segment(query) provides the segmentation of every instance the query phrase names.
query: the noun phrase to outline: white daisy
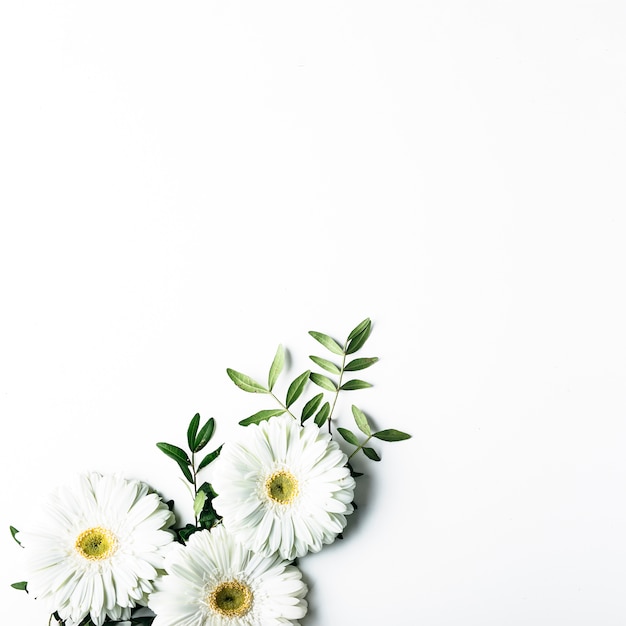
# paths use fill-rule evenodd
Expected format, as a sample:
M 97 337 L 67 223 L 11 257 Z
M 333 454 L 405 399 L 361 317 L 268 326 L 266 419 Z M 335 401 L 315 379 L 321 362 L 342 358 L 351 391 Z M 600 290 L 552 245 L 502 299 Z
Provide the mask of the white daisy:
M 320 550 L 323 544 L 331 544 L 346 525 L 346 515 L 353 511 L 352 505 L 355 483 L 346 465 L 347 458 L 330 436 L 312 422 L 302 426 L 293 418 L 284 415 L 244 428 L 239 441 L 226 443 L 216 464 L 212 484 L 218 495 L 213 502 L 215 509 L 223 518 L 223 523 L 235 536 L 252 550 L 267 554 L 278 551 L 283 558 L 289 560 Z
M 19 533 L 18 537 L 24 548 L 28 569 L 28 592 L 47 606 L 50 613 L 56 612 L 68 626 L 75 626 L 89 615 L 95 625 L 100 626 L 107 616 L 113 619 L 129 619 L 131 608 L 144 603 L 163 564 L 163 550 L 173 539 L 173 534 L 166 529 L 174 522 L 174 516 L 156 493 L 151 493 L 147 484 L 117 476 L 90 473 L 78 476 L 70 486 L 57 490 L 42 509 L 38 529 Z
M 186 546 L 179 545 L 168 554 L 165 566 L 168 574 L 156 581 L 157 590 L 149 596 L 149 605 L 157 616 L 152 626 L 299 626 L 297 621 L 307 613 L 307 603 L 304 599 L 307 591 L 299 570 L 277 555 L 265 556 L 248 551 L 220 525 L 211 529 L 197 532 L 190 536 Z

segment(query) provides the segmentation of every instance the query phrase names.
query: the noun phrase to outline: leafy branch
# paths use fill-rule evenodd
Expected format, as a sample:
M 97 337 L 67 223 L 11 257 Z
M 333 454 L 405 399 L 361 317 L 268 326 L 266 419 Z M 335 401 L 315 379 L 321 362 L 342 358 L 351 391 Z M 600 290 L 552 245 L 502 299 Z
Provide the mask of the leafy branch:
M 332 423 L 339 393 L 343 391 L 352 391 L 372 387 L 371 383 L 359 378 L 347 378 L 349 374 L 369 368 L 378 361 L 378 357 L 351 357 L 363 347 L 371 333 L 371 320 L 366 318 L 352 329 L 345 341 L 341 343 L 329 335 L 318 331 L 309 331 L 310 335 L 332 354 L 325 357 L 314 355 L 309 356 L 310 360 L 326 373 L 314 372 L 308 370 L 296 377 L 289 386 L 284 403 L 274 392 L 274 387 L 284 367 L 285 353 L 283 346 L 279 345 L 269 370 L 267 387 L 247 375 L 228 367 L 227 374 L 238 387 L 246 392 L 270 395 L 281 405 L 279 409 L 264 409 L 240 421 L 240 425 L 257 424 L 272 417 L 286 413 L 297 419 L 290 408 L 301 396 L 309 380 L 323 390 L 307 401 L 303 406 L 300 417 L 301 424 L 312 417 L 318 428 L 328 422 L 328 431 L 332 435 Z M 372 438 L 389 442 L 400 441 L 410 438 L 410 434 L 394 429 L 387 429 L 373 432 L 365 413 L 352 404 L 352 411 L 357 427 L 367 438 L 362 442 L 352 430 L 338 426 L 337 431 L 343 439 L 355 447 L 349 456 L 349 460 L 361 451 L 370 460 L 381 461 L 377 451 L 369 445 Z M 325 400 L 325 391 L 332 394 L 329 400 Z
M 175 445 L 163 442 L 156 443 L 158 448 L 177 463 L 185 478 L 193 486 L 193 506 L 195 525 L 188 524 L 185 528 L 178 530 L 179 538 L 184 541 L 195 531 L 204 528 L 210 528 L 220 519 L 212 506 L 212 500 L 216 495 L 210 484 L 205 482 L 198 486 L 198 473 L 215 460 L 220 454 L 222 446 L 205 455 L 198 464 L 196 455 L 204 449 L 212 438 L 215 430 L 215 419 L 210 417 L 200 429 L 201 418 L 197 412 L 190 421 L 187 431 L 187 441 L 189 452 Z
M 374 461 L 381 461 L 380 457 L 375 449 L 367 446 L 370 440 L 374 438 L 384 441 L 391 442 L 405 440 L 411 438 L 411 435 L 395 429 L 388 429 L 372 432 L 371 426 L 365 414 L 356 406 L 352 404 L 352 411 L 355 422 L 358 428 L 367 438 L 361 443 L 358 437 L 353 431 L 340 427 L 337 430 L 345 441 L 355 446 L 355 450 L 348 456 L 348 462 L 356 454 L 362 450 L 366 457 Z

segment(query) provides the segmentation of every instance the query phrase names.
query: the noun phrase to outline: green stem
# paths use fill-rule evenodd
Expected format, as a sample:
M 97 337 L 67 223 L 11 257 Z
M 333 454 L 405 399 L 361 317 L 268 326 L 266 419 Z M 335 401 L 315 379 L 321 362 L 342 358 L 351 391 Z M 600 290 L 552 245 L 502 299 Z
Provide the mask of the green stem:
M 195 505 L 195 500 L 197 496 L 197 473 L 195 463 L 195 452 L 191 451 L 191 466 L 193 481 L 193 487 L 194 491 L 193 502 Z M 198 525 L 198 518 L 194 510 L 194 516 L 196 528 Z
M 338 397 L 341 386 L 344 373 L 344 369 L 346 360 L 347 341 L 343 349 L 343 355 L 340 372 L 338 385 L 328 418 L 328 426 L 329 434 L 332 434 L 331 429 L 331 423 L 332 417 Z
M 281 400 L 272 392 L 269 392 L 272 396 L 278 403 L 281 407 L 283 409 L 289 414 L 292 418 L 297 419 L 295 416 Z
M 372 437 L 372 435 L 369 435 L 366 440 L 357 447 L 355 449 L 350 455 L 348 458 L 348 461 L 360 450 L 367 444 Z

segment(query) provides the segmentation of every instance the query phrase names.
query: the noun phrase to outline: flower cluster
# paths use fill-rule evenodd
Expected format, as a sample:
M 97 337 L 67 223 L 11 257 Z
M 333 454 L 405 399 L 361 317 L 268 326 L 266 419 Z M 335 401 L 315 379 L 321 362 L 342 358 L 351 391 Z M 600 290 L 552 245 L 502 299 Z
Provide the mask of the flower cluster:
M 332 376 L 308 370 L 295 378 L 288 386 L 284 403 L 273 390 L 285 366 L 285 350 L 280 345 L 269 369 L 267 386 L 235 370 L 227 369 L 228 376 L 242 391 L 270 395 L 280 407 L 266 408 L 242 420 L 240 435 L 206 454 L 202 452 L 213 438 L 216 423 L 212 417 L 203 424 L 197 413 L 187 427 L 188 450 L 162 441 L 156 445 L 177 464 L 193 490 L 194 522 L 180 527 L 173 513 L 173 502 L 166 502 L 143 482 L 93 472 L 76 478 L 74 483 L 51 494 L 37 526 L 23 532 L 11 527 L 14 538 L 25 549 L 29 580 L 12 585 L 28 592 L 47 607 L 53 619 L 61 626 L 100 626 L 104 624 L 168 626 L 297 626 L 307 611 L 307 587 L 295 562 L 310 552 L 317 552 L 340 536 L 354 507 L 355 479 L 360 475 L 349 462 L 359 451 L 374 462 L 381 458 L 368 444 L 373 437 L 386 442 L 407 439 L 410 435 L 394 429 L 374 431 L 364 412 L 352 404 L 354 422 L 365 439 L 345 427 L 336 427 L 342 446 L 334 437 L 334 410 L 339 392 L 371 387 L 366 381 L 349 377 L 349 373 L 375 364 L 377 357 L 351 358 L 370 336 L 371 323 L 368 318 L 354 328 L 343 345 L 321 332 L 310 331 L 310 335 L 339 359 L 311 356 L 313 362 Z M 304 403 L 298 416 L 293 410 L 310 382 L 323 390 Z M 212 483 L 199 483 L 199 474 L 213 462 Z M 342 447 L 346 443 L 354 447 L 349 457 Z

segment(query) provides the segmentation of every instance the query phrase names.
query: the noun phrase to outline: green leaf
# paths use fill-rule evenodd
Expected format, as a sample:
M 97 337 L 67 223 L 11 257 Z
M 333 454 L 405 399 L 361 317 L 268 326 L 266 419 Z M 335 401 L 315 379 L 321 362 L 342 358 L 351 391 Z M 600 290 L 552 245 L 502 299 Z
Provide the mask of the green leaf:
M 198 429 L 200 422 L 200 416 L 197 412 L 191 420 L 187 430 L 187 437 L 188 445 L 190 450 L 194 451 L 195 446 L 195 442 Z
M 373 437 L 377 438 L 381 440 L 391 442 L 405 440 L 411 438 L 411 435 L 401 431 L 394 429 L 386 429 L 373 434 Z
M 213 436 L 215 428 L 215 420 L 211 416 L 200 430 L 200 431 L 195 439 L 194 446 L 191 448 L 194 453 L 198 452 L 204 448 Z
M 371 326 L 371 322 L 370 318 L 366 318 L 361 322 L 352 330 L 348 336 L 348 341 L 352 340 L 355 337 L 363 332 Z
M 359 408 L 352 404 L 352 412 L 356 423 L 359 429 L 367 436 L 371 436 L 371 429 L 366 416 Z
M 283 369 L 285 361 L 285 351 L 282 345 L 279 345 L 276 352 L 275 356 L 271 365 L 268 377 L 268 387 L 271 392 L 279 376 Z
M 265 410 L 262 410 L 240 421 L 239 424 L 242 426 L 247 426 L 251 424 L 257 424 L 261 422 L 269 419 L 274 416 L 280 415 L 286 412 L 285 409 L 269 409 Z
M 198 491 L 194 500 L 193 507 L 194 514 L 196 518 L 199 516 L 204 506 L 204 504 L 207 498 L 207 494 L 203 491 Z
M 21 545 L 21 542 L 17 539 L 16 535 L 19 531 L 15 527 L 11 526 L 9 527 L 13 539 L 20 545 Z
M 291 384 L 288 389 L 286 400 L 286 406 L 289 407 L 299 398 L 303 391 L 309 378 L 310 370 L 307 370 L 296 378 Z
M 216 512 L 212 504 L 213 500 L 217 495 L 211 484 L 205 482 L 200 487 L 198 491 L 205 492 L 206 496 L 202 510 L 199 516 L 199 522 L 201 527 L 205 529 L 209 529 L 215 525 L 221 518 Z
M 379 456 L 373 448 L 367 447 L 363 447 L 365 448 L 361 448 L 367 457 L 374 461 L 379 461 L 381 460 Z
M 346 354 L 351 354 L 359 350 L 363 345 L 365 343 L 371 332 L 371 321 L 367 319 L 360 324 L 350 333 Z
M 16 582 L 11 584 L 11 587 L 15 589 L 20 590 L 27 591 L 27 581 L 19 581 L 21 582 Z
M 208 465 L 218 457 L 222 448 L 222 444 L 217 449 L 210 453 L 206 455 L 199 465 L 196 471 L 199 471 Z
M 372 387 L 372 385 L 365 381 L 356 379 L 345 382 L 340 388 L 342 390 L 355 390 L 367 388 Z
M 187 465 L 191 465 L 191 462 L 186 452 L 181 448 L 177 446 L 162 442 L 156 444 L 158 448 L 171 458 L 178 461 L 179 460 L 187 464 Z
M 227 367 L 227 374 L 238 387 L 244 391 L 252 393 L 269 393 L 269 390 L 248 376 Z
M 192 524 L 188 523 L 184 528 L 176 529 L 176 532 L 183 542 L 186 542 L 192 534 L 200 530 L 201 529 Z
M 326 401 L 314 419 L 315 424 L 320 427 L 325 423 L 328 418 L 330 414 L 330 404 Z
M 329 378 L 321 374 L 315 373 L 310 373 L 310 380 L 320 387 L 329 391 L 337 391 L 337 387 L 335 383 Z
M 317 409 L 323 397 L 324 393 L 319 393 L 308 401 L 303 408 L 301 418 L 301 423 L 302 423 L 313 415 Z
M 343 355 L 344 353 L 343 348 L 333 339 L 329 336 L 323 333 L 315 331 L 309 331 L 309 334 L 330 351 L 338 355 Z
M 338 427 L 337 430 L 346 441 L 358 447 L 360 444 L 357 437 L 353 432 L 349 430 L 344 428 Z
M 337 375 L 341 375 L 341 370 L 336 364 L 328 360 L 312 355 L 308 357 L 312 360 L 312 361 L 325 370 Z
M 353 360 L 346 364 L 344 368 L 345 371 L 355 371 L 364 369 L 369 367 L 378 361 L 378 357 L 372 357 L 370 358 L 358 358 Z
M 158 448 L 171 458 L 177 462 L 183 473 L 188 481 L 193 484 L 193 478 L 189 467 L 191 463 L 185 451 L 178 447 L 167 443 L 160 442 L 156 444 Z

